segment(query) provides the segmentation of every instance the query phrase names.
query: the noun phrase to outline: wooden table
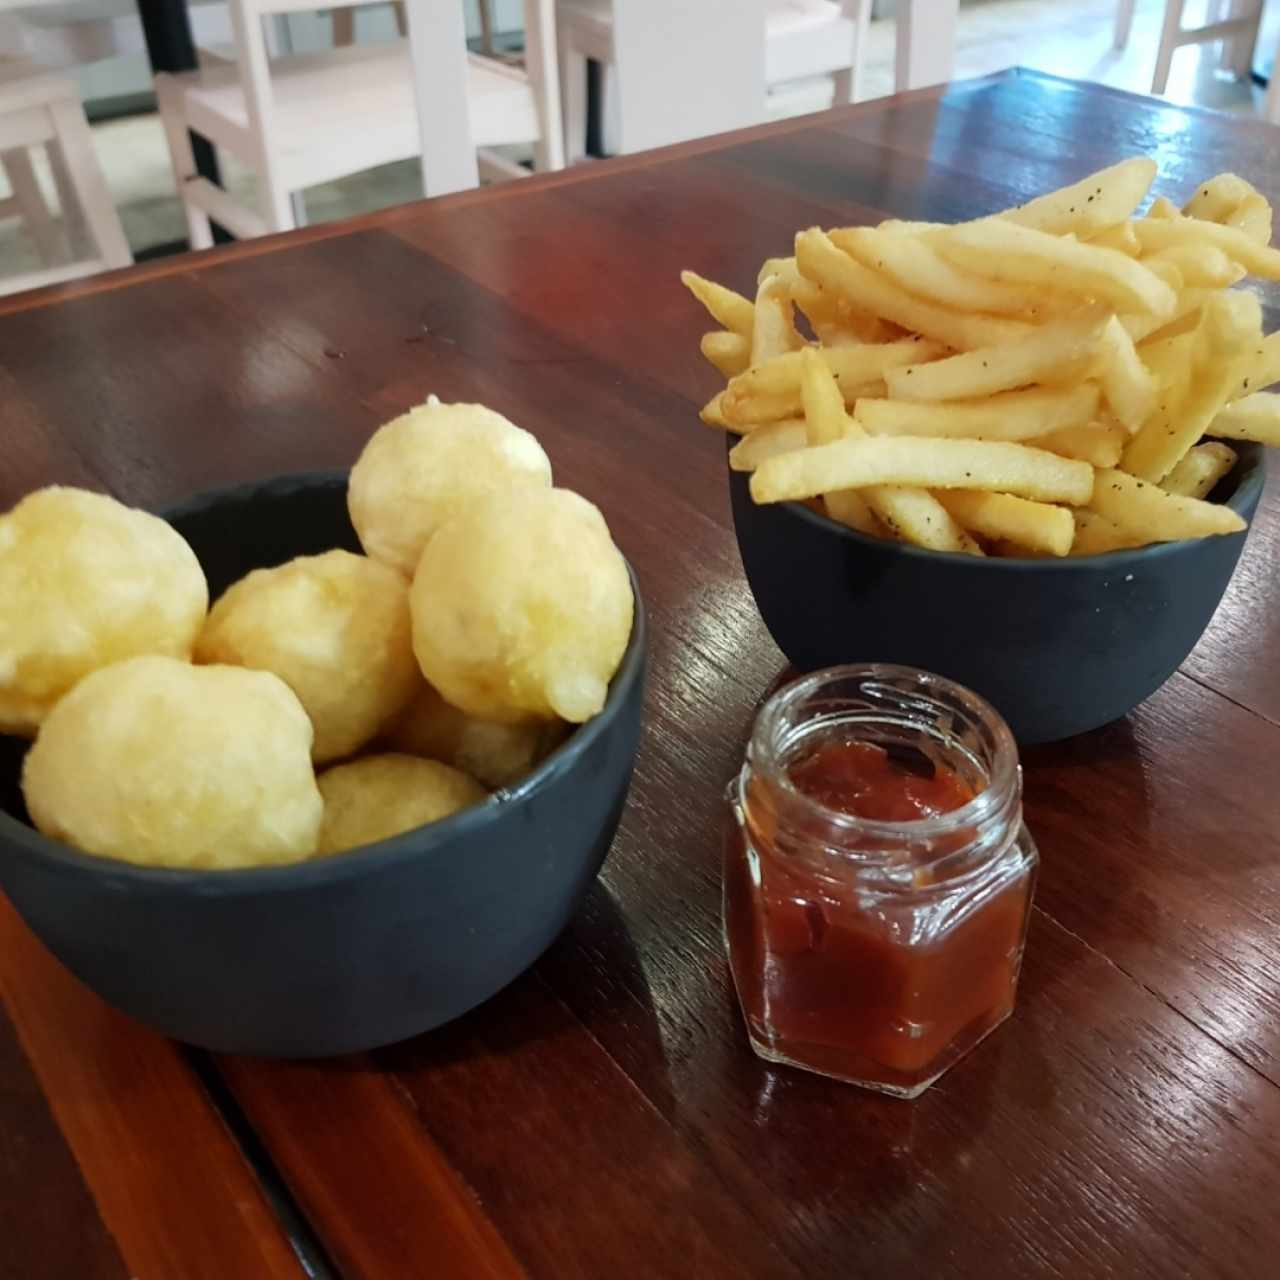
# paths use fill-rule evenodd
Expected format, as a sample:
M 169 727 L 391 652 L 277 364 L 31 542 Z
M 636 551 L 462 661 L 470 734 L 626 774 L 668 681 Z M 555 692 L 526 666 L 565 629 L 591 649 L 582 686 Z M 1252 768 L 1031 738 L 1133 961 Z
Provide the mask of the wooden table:
M 1141 148 L 1159 155 L 1162 189 L 1182 198 L 1200 176 L 1232 168 L 1280 191 L 1270 127 L 1035 75 L 1010 74 L 410 207 L 0 303 L 0 504 L 51 480 L 97 487 L 157 507 L 204 487 L 351 462 L 376 424 L 427 394 L 483 400 L 541 435 L 562 481 L 600 502 L 642 581 L 654 631 L 648 725 L 628 812 L 603 876 L 572 926 L 535 969 L 482 1009 L 435 1033 L 367 1058 L 306 1064 L 212 1058 L 163 1041 L 101 1005 L 55 964 L 5 906 L 0 917 L 0 1276 L 169 1279 L 317 1275 L 367 1279 L 529 1277 L 1264 1277 L 1280 1249 L 1280 882 L 1275 761 L 1280 751 L 1280 608 L 1269 577 L 1280 554 L 1280 496 L 1265 500 L 1228 599 L 1185 669 L 1123 723 L 1027 756 L 1027 813 L 1044 858 L 1019 1007 L 1012 1021 L 915 1104 L 889 1101 L 756 1061 L 747 1048 L 720 948 L 718 863 L 721 799 L 756 698 L 782 667 L 743 582 L 727 515 L 722 441 L 693 417 L 715 382 L 695 350 L 706 323 L 675 280 L 684 264 L 748 288 L 761 258 L 785 250 L 796 227 L 878 217 L 961 218 L 1005 205 Z

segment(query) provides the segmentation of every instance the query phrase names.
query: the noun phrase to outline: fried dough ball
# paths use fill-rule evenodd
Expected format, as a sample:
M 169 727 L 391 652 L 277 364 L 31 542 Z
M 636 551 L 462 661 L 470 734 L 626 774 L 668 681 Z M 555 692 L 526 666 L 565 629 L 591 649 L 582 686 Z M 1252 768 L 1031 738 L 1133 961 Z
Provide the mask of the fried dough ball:
M 196 645 L 195 656 L 199 663 L 220 663 L 270 671 L 285 681 L 299 698 L 314 725 L 313 759 L 318 765 L 354 754 L 401 714 L 423 683 L 412 651 L 407 582 L 398 572 L 366 557 L 336 549 L 318 556 L 300 557 L 278 567 L 253 571 L 234 585 L 215 603 Z
M 424 674 L 449 703 L 480 719 L 509 723 L 558 718 L 580 724 L 600 711 L 631 634 L 634 605 L 628 569 L 597 507 L 566 489 L 525 489 L 482 501 L 440 528 L 425 547 L 410 593 L 415 651 Z
M 551 465 L 537 438 L 483 405 L 442 403 L 433 396 L 427 402 L 383 426 L 372 436 L 351 472 L 348 491 L 349 515 L 367 554 L 412 576 L 426 541 L 439 526 L 480 498 L 519 486 L 551 487 Z
M 444 764 L 407 755 L 390 753 L 370 756 L 331 768 L 319 776 L 318 785 L 324 800 L 324 816 L 319 839 L 319 854 L 328 855 L 382 840 L 439 820 L 485 799 L 487 792 L 473 778 Z
M 528 774 L 567 734 L 568 727 L 560 720 L 510 725 L 475 719 L 445 701 L 438 691 L 424 682 L 422 690 L 387 738 L 387 745 L 397 751 L 441 761 L 465 772 L 492 789 L 509 785 Z
M 0 519 L 0 732 L 32 737 L 55 703 L 82 678 L 106 665 L 145 653 L 189 658 L 208 606 L 208 590 L 201 566 L 187 542 L 161 518 L 127 507 L 107 496 L 73 488 L 51 487 L 31 493 Z
M 105 667 L 82 680 L 48 715 L 25 761 L 22 786 L 30 816 L 40 831 L 86 852 L 145 865 L 195 869 L 224 869 L 295 862 L 314 854 L 323 810 L 310 759 L 312 727 L 295 694 L 273 674 L 223 666 L 198 667 L 167 657 L 146 656 Z

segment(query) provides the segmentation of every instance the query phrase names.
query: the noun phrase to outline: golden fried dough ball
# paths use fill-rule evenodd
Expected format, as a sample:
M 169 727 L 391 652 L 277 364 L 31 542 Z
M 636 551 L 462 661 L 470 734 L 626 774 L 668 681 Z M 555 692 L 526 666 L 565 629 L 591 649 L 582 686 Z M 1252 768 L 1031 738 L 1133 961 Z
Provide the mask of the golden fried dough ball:
M 484 406 L 471 404 L 444 404 L 434 398 L 380 428 L 369 441 L 349 476 L 348 510 L 365 552 L 412 577 L 425 542 L 442 523 L 467 508 L 476 499 L 519 486 L 551 486 L 551 463 L 535 437 Z
M 223 663 L 273 672 L 291 687 L 311 718 L 315 732 L 313 758 L 317 765 L 355 753 L 400 714 L 423 684 L 412 650 L 407 581 L 395 570 L 359 555 L 336 549 L 318 556 L 300 557 L 275 568 L 256 570 L 232 586 L 214 605 L 196 645 L 195 656 L 199 663 Z
M 603 707 L 611 680 L 630 638 L 634 605 L 628 569 L 597 507 L 569 490 L 526 488 L 473 504 L 469 510 L 441 527 L 425 548 L 410 592 L 415 650 L 424 675 L 450 703 L 478 718 L 509 723 L 558 717 L 576 724 L 587 720 Z
M 83 679 L 48 715 L 25 761 L 22 786 L 30 816 L 40 831 L 86 852 L 145 865 L 198 869 L 224 869 L 295 862 L 314 854 L 323 810 L 310 759 L 311 725 L 295 694 L 275 675 L 226 666 L 199 667 L 167 657 L 146 656 L 108 666 Z
M 326 855 L 373 843 L 436 821 L 485 799 L 487 792 L 473 778 L 440 762 L 399 754 L 374 755 L 334 767 L 319 776 L 318 784 L 324 800 L 324 817 L 319 840 L 319 854 Z
M 204 573 L 188 543 L 165 521 L 100 494 L 72 488 L 53 487 L 33 492 L 0 518 L 0 732 L 33 736 L 54 703 L 81 679 L 100 667 L 149 652 L 188 659 L 207 610 L 208 594 Z
M 446 702 L 434 688 L 424 682 L 421 692 L 389 735 L 386 744 L 397 751 L 442 761 L 459 769 L 492 788 L 510 785 L 525 776 L 566 736 L 567 726 L 559 720 L 511 725 L 478 720 Z

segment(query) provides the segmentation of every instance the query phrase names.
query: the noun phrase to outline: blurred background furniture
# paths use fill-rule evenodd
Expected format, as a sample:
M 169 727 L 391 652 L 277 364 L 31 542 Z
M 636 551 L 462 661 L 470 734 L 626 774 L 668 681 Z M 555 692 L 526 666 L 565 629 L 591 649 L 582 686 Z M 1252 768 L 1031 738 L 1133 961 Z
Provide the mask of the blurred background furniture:
M 0 60 L 0 160 L 12 194 L 0 204 L 0 218 L 19 217 L 37 247 L 42 269 L 0 279 L 0 294 L 60 282 L 133 262 L 118 217 L 95 156 L 91 135 L 74 80 L 24 59 L 4 58 Z M 31 149 L 46 148 L 55 181 L 61 214 L 61 226 L 54 218 L 35 175 Z
M 492 179 L 523 175 L 528 171 L 494 147 L 530 143 L 536 169 L 554 169 L 563 166 L 552 0 L 525 0 L 526 64 L 523 69 L 498 60 L 467 54 L 459 0 L 407 0 L 409 36 L 386 43 L 346 45 L 319 52 L 269 57 L 262 19 L 307 7 L 307 0 L 231 0 L 235 61 L 205 50 L 199 71 L 156 75 L 157 99 L 193 248 L 211 244 L 210 217 L 241 237 L 288 229 L 306 218 L 299 194 L 307 187 L 398 160 L 423 156 L 423 189 L 428 196 L 475 185 L 481 174 Z M 188 131 L 207 139 L 256 172 L 260 208 L 250 209 L 195 169 Z M 352 8 L 381 0 L 355 0 Z
M 1158 46 L 1151 91 L 1156 94 L 1165 93 L 1174 53 L 1182 46 L 1223 41 L 1221 65 L 1242 77 L 1248 74 L 1262 16 L 1264 0 L 1209 0 L 1205 7 L 1205 22 L 1199 27 L 1182 27 L 1185 0 L 1165 0 L 1163 24 Z M 1115 48 L 1122 51 L 1127 45 L 1133 22 L 1135 0 L 1119 0 L 1116 11 Z

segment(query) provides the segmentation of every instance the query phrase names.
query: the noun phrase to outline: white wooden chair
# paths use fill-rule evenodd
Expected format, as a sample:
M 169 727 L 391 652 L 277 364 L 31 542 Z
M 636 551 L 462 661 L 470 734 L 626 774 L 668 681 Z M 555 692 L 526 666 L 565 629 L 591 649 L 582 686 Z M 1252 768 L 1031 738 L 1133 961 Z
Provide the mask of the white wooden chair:
M 765 0 L 765 86 L 770 99 L 787 95 L 801 82 L 830 78 L 834 103 L 855 101 L 873 0 Z M 612 7 L 608 0 L 559 0 L 557 17 L 560 46 L 561 98 L 566 140 L 566 159 L 571 163 L 584 155 L 587 122 L 586 62 L 593 59 L 604 68 L 602 107 L 606 153 L 620 149 L 611 72 L 618 62 Z M 717 59 L 717 50 L 706 50 L 708 74 L 713 74 Z M 655 96 L 668 91 L 662 82 L 651 85 Z
M 193 249 L 211 245 L 210 217 L 241 238 L 290 229 L 297 224 L 294 199 L 306 188 L 384 164 L 425 154 L 424 187 L 428 195 L 476 182 L 477 166 L 455 165 L 433 185 L 431 131 L 466 131 L 482 177 L 525 176 L 526 169 L 489 149 L 503 145 L 532 144 L 537 169 L 563 167 L 552 0 L 525 0 L 526 70 L 466 53 L 459 0 L 410 0 L 410 40 L 342 47 L 320 53 L 269 58 L 262 23 L 269 15 L 312 8 L 315 0 L 231 0 L 236 61 L 203 53 L 201 71 L 156 77 L 157 98 Z M 196 174 L 188 130 L 193 130 L 255 171 L 261 209 L 246 208 L 222 189 Z M 432 75 L 420 70 L 416 93 L 412 42 L 416 51 L 432 52 Z M 448 50 L 429 43 L 441 32 Z M 386 0 L 353 0 L 360 5 Z
M 1186 29 L 1181 24 L 1186 0 L 1166 0 L 1164 16 L 1152 84 L 1153 94 L 1163 94 L 1166 89 L 1173 56 L 1177 49 L 1186 45 L 1224 40 L 1224 64 L 1238 76 L 1248 75 L 1262 14 L 1263 0 L 1209 0 L 1206 25 Z M 1118 0 L 1114 44 L 1118 50 L 1126 47 L 1131 32 L 1136 0 Z
M 0 217 L 20 217 L 35 243 L 43 268 L 0 280 L 0 294 L 59 282 L 130 264 L 132 259 L 121 225 L 101 172 L 75 82 L 64 75 L 41 68 L 26 60 L 4 59 L 0 61 L 0 166 L 4 169 L 12 194 L 0 203 Z M 29 149 L 44 146 L 50 159 L 62 213 L 62 228 L 54 220 L 35 177 Z

